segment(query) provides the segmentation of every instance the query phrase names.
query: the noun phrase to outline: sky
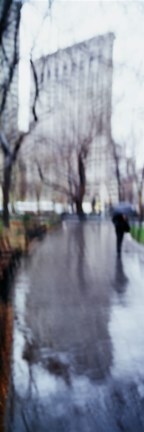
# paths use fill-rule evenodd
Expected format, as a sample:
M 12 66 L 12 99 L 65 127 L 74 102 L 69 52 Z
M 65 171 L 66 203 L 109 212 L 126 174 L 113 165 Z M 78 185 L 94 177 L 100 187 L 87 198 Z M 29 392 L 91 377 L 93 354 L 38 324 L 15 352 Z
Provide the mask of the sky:
M 24 129 L 26 127 L 28 119 L 28 107 L 30 87 L 30 77 L 28 60 L 31 50 L 34 58 L 40 57 L 56 50 L 110 31 L 114 32 L 115 36 L 113 59 L 114 70 L 113 75 L 113 99 L 112 130 L 113 138 L 124 147 L 128 155 L 134 153 L 139 167 L 144 163 L 144 52 L 143 48 L 144 34 L 144 2 L 127 0 L 128 1 L 115 0 L 111 1 L 107 0 L 76 0 L 53 0 L 51 11 L 46 15 L 48 2 L 42 1 L 34 0 L 24 4 L 22 11 L 22 18 L 20 34 L 20 72 L 19 89 L 20 99 L 19 122 L 20 127 Z

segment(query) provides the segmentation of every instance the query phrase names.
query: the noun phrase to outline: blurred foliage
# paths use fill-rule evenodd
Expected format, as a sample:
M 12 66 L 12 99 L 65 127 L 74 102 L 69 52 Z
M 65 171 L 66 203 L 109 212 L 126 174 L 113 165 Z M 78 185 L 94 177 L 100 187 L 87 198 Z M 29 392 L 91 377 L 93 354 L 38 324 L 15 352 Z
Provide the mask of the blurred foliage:
M 144 244 L 144 227 L 142 224 L 141 226 L 137 225 L 133 225 L 131 228 L 131 233 L 133 238 L 140 243 Z

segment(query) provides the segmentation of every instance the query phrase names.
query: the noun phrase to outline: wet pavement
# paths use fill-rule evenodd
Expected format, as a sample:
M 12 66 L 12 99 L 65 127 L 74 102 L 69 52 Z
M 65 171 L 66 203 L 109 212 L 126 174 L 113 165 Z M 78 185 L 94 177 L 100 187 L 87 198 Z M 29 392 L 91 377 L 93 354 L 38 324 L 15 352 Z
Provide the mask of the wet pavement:
M 18 273 L 15 284 L 13 349 L 11 382 L 6 429 L 7 432 L 117 432 L 121 431 L 130 432 L 144 432 L 144 268 L 144 253 L 140 253 L 127 235 L 123 247 L 122 260 L 118 261 L 116 257 L 115 244 L 115 236 L 112 225 L 108 223 L 81 223 L 63 222 L 62 228 L 46 237 L 28 261 L 23 262 L 22 266 Z

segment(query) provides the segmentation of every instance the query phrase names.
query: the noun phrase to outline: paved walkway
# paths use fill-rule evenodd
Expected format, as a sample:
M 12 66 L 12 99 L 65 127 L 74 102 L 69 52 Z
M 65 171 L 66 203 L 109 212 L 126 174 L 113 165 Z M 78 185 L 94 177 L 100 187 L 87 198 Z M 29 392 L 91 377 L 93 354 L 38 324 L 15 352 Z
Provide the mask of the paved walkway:
M 127 234 L 123 247 L 122 261 L 117 261 L 115 250 L 115 236 L 112 225 L 108 223 L 76 223 L 64 222 L 62 228 L 47 237 L 20 270 L 15 285 L 15 303 L 14 340 L 11 391 L 9 403 L 7 432 L 117 432 L 121 431 L 130 432 L 144 432 L 144 426 L 144 281 L 144 269 L 143 265 L 144 253 L 139 253 L 135 248 L 135 244 Z

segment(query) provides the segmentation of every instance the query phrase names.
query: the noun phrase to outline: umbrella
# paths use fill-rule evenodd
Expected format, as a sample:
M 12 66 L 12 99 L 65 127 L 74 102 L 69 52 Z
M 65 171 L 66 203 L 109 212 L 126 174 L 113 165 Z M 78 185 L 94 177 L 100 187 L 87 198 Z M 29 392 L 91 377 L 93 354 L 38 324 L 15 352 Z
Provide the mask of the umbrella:
M 132 216 L 136 215 L 136 211 L 134 207 L 131 203 L 127 202 L 121 202 L 119 203 L 115 206 L 113 208 L 113 215 L 119 214 L 123 214 L 127 216 Z

